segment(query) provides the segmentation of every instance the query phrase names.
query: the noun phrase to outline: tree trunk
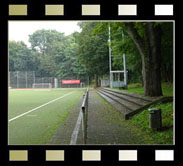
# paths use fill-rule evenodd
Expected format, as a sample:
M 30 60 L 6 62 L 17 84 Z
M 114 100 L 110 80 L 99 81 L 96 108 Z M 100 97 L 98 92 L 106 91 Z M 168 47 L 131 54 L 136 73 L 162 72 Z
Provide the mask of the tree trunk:
M 140 37 L 136 29 L 134 28 L 133 23 L 125 23 L 125 25 L 130 36 L 134 42 L 137 48 L 138 49 L 142 59 L 143 81 L 144 87 L 144 94 L 148 96 L 162 96 L 161 79 L 161 32 L 160 25 L 156 25 L 155 27 L 153 23 L 146 23 L 144 30 L 144 38 Z
M 98 86 L 98 76 L 99 75 L 95 74 L 95 88 L 99 87 Z
M 144 58 L 146 66 L 145 69 L 146 76 L 145 80 L 146 80 L 144 91 L 145 95 L 152 96 L 162 96 L 161 79 L 161 30 L 159 25 L 155 27 L 154 27 L 153 23 L 148 23 L 146 29 L 146 35 L 144 36 L 148 37 L 146 39 L 146 51 L 145 58 Z

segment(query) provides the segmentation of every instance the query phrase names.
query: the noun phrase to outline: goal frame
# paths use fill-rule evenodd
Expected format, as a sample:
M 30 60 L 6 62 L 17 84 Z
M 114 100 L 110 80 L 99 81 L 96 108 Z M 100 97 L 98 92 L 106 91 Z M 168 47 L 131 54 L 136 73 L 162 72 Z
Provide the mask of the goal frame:
M 52 89 L 52 84 L 50 83 L 33 83 L 32 85 L 32 89 Z M 36 87 L 34 86 L 39 85 L 39 87 Z M 48 85 L 47 87 L 45 86 Z

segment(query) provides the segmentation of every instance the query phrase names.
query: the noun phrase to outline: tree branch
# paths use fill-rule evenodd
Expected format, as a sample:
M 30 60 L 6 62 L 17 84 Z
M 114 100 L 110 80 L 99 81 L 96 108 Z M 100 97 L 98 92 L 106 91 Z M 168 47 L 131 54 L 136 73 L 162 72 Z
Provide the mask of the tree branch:
M 144 44 L 143 40 L 140 36 L 135 28 L 134 29 L 133 23 L 124 23 L 124 24 L 126 28 L 128 33 L 134 42 L 141 55 L 144 56 Z

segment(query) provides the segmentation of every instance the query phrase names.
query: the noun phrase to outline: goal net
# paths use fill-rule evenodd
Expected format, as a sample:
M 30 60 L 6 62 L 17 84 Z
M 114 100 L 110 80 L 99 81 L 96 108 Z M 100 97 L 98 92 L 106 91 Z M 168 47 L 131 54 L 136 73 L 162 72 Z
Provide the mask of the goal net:
M 52 88 L 52 84 L 50 83 L 33 83 L 32 86 L 33 89 L 51 89 Z

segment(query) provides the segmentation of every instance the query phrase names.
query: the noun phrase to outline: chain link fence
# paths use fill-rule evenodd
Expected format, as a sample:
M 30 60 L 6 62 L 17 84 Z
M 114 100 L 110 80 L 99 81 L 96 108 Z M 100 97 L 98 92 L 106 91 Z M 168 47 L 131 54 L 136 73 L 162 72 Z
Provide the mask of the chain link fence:
M 9 72 L 9 79 L 8 84 L 9 82 L 9 88 L 32 88 L 33 84 L 38 83 L 51 83 L 52 87 L 55 88 L 81 88 L 88 87 L 89 85 L 89 77 L 84 76 L 68 77 L 61 78 L 47 77 L 36 77 L 36 75 L 35 71 L 16 71 L 14 72 Z M 78 84 L 62 84 L 63 79 L 64 80 L 80 80 L 80 83 Z
M 50 84 L 54 85 L 54 78 L 52 77 L 36 77 L 35 75 L 35 71 L 17 71 L 13 72 L 9 72 L 9 87 L 12 88 L 32 88 L 33 83 L 52 83 Z

